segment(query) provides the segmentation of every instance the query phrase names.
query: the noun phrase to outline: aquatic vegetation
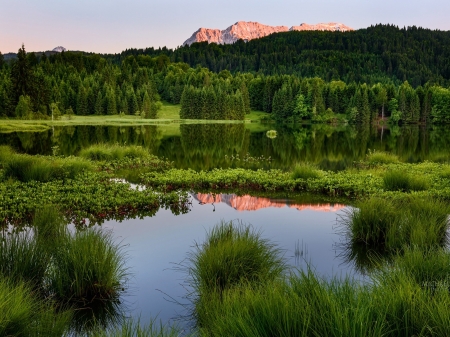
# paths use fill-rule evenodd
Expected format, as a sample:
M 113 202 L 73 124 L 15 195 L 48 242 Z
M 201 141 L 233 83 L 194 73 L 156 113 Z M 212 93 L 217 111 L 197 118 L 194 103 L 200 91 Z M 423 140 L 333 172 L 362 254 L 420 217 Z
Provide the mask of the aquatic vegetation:
M 422 176 L 413 176 L 403 171 L 399 170 L 388 171 L 384 176 L 383 179 L 385 189 L 389 191 L 401 191 L 405 192 L 426 190 L 429 185 L 427 180 Z
M 140 146 L 125 146 L 105 144 L 96 144 L 98 145 L 93 145 L 80 151 L 79 156 L 88 159 L 96 161 L 105 161 L 118 160 L 126 158 L 146 158 L 150 156 L 149 151 Z
M 436 199 L 410 196 L 400 199 L 392 200 L 376 197 L 369 198 L 358 203 L 356 208 L 351 209 L 341 220 L 344 230 L 347 234 L 352 245 L 357 244 L 365 245 L 376 251 L 380 250 L 386 252 L 397 252 L 409 246 L 414 246 L 423 249 L 437 248 L 444 245 L 448 242 L 447 232 L 450 226 L 448 216 L 450 209 L 448 204 Z
M 130 319 L 125 320 L 120 326 L 101 330 L 90 333 L 90 337 L 177 337 L 181 336 L 181 330 L 175 326 L 167 326 L 157 322 L 153 320 L 147 325 L 142 326 L 139 321 L 134 321 Z M 184 334 L 182 336 L 188 336 L 190 335 Z
M 189 273 L 192 278 L 191 284 L 201 293 L 220 293 L 227 289 L 248 283 L 257 284 L 262 284 L 279 277 L 284 269 L 284 265 L 279 248 L 262 237 L 260 232 L 256 231 L 250 226 L 246 226 L 242 223 L 222 222 L 214 227 L 207 235 L 206 242 L 195 249 L 190 255 L 189 260 L 192 264 L 189 268 Z
M 56 337 L 63 336 L 71 317 L 70 312 L 66 312 L 56 313 L 52 308 L 48 302 L 39 300 L 33 296 L 33 291 L 24 282 L 12 282 L 2 276 L 0 278 L 0 336 L 43 336 Z
M 127 275 L 124 257 L 123 247 L 114 242 L 110 233 L 94 229 L 87 229 L 67 234 L 58 240 L 53 252 L 52 261 L 48 276 L 49 292 L 62 303 L 69 303 L 80 307 L 84 307 L 95 301 L 104 301 L 117 299 L 124 287 Z
M 303 180 L 319 178 L 320 176 L 320 171 L 318 170 L 314 167 L 310 165 L 306 164 L 298 164 L 293 168 L 291 176 L 293 180 L 299 179 L 303 179 Z
M 11 178 L 16 179 L 22 182 L 28 182 L 32 181 L 47 182 L 52 180 L 65 179 L 73 179 L 78 175 L 84 172 L 90 171 L 93 169 L 93 165 L 89 162 L 80 158 L 70 157 L 66 158 L 44 157 L 34 156 L 19 154 L 13 154 L 4 161 L 4 176 L 7 178 Z
M 365 159 L 366 162 L 373 165 L 376 164 L 385 164 L 398 163 L 399 161 L 398 157 L 395 155 L 391 153 L 379 151 L 373 150 L 375 151 L 369 151 Z

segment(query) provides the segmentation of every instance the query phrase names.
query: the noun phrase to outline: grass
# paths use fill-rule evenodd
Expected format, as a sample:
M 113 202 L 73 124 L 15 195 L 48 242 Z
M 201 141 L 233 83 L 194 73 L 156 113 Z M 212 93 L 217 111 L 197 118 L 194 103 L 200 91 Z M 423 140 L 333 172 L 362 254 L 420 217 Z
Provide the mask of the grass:
M 429 183 L 425 177 L 421 176 L 413 176 L 403 171 L 399 170 L 391 170 L 386 173 L 383 177 L 383 181 L 385 189 L 389 191 L 400 191 L 404 192 L 417 191 L 421 191 L 425 190 L 429 187 Z
M 97 145 L 93 145 L 89 147 L 82 150 L 79 154 L 80 157 L 91 160 L 96 161 L 103 161 L 120 160 L 126 158 L 148 158 L 150 155 L 147 150 L 140 146 L 123 146 L 117 145 L 99 144 Z
M 292 171 L 291 178 L 296 180 L 299 179 L 305 180 L 319 178 L 320 176 L 320 172 L 314 167 L 310 165 L 306 164 L 297 164 L 293 169 Z
M 194 287 L 202 292 L 209 293 L 219 292 L 247 283 L 257 284 L 264 283 L 279 277 L 284 269 L 284 264 L 278 248 L 261 237 L 261 233 L 256 231 L 250 226 L 246 226 L 241 223 L 223 222 L 214 227 L 207 235 L 206 242 L 195 250 L 189 257 L 192 264 L 190 271 Z
M 428 249 L 445 245 L 448 241 L 447 232 L 450 226 L 448 216 L 450 209 L 448 204 L 436 199 L 411 196 L 396 200 L 391 200 L 374 197 L 360 202 L 357 207 L 349 211 L 342 220 L 345 229 L 350 239 L 352 245 L 365 245 L 376 251 L 393 252 L 402 250 L 404 246 L 416 246 L 424 249 Z
M 90 171 L 93 169 L 93 165 L 89 162 L 80 158 L 71 157 L 65 158 L 31 156 L 24 154 L 12 154 L 4 161 L 4 177 L 16 179 L 22 182 L 28 182 L 33 181 L 46 182 L 59 179 L 73 179 L 78 175 L 86 171 Z
M 33 296 L 33 291 L 23 282 L 13 283 L 0 276 L 0 336 L 47 336 L 51 337 L 55 336 L 63 336 L 70 319 L 70 312 L 56 313 L 45 301 L 40 301 Z
M 177 327 L 173 326 L 166 326 L 161 323 L 158 324 L 156 321 L 152 320 L 148 325 L 142 326 L 139 321 L 135 321 L 128 319 L 119 326 L 104 330 L 96 331 L 90 334 L 90 337 L 178 337 L 181 335 L 180 331 Z
M 398 163 L 399 161 L 398 157 L 395 155 L 387 152 L 379 151 L 373 150 L 375 151 L 369 151 L 369 152 L 366 157 L 366 161 L 370 164 L 387 164 Z
M 114 242 L 110 233 L 91 228 L 73 233 L 68 233 L 57 242 L 57 248 L 54 253 L 48 279 L 50 292 L 61 302 L 75 305 L 83 308 L 96 301 L 103 301 L 116 300 L 122 291 L 127 275 L 122 247 Z

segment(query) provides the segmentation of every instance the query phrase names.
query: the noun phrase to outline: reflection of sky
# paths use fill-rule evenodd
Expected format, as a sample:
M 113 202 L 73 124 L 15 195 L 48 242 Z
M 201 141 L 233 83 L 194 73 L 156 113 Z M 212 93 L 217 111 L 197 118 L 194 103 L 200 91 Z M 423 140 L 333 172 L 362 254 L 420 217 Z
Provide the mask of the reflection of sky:
M 294 208 L 285 207 L 279 208 L 266 208 L 255 211 L 238 211 L 223 203 L 216 204 L 214 209 L 214 205 L 200 205 L 194 201 L 191 213 L 175 216 L 168 210 L 160 210 L 155 217 L 131 220 L 121 223 L 112 221 L 105 224 L 104 228 L 112 228 L 116 237 L 128 245 L 129 259 L 128 263 L 134 276 L 131 283 L 131 294 L 126 298 L 134 310 L 134 316 L 140 316 L 145 321 L 150 317 L 156 316 L 165 322 L 183 312 L 182 307 L 165 300 L 163 292 L 182 302 L 186 291 L 182 286 L 184 276 L 181 272 L 172 270 L 174 263 L 181 263 L 191 249 L 195 242 L 202 243 L 208 230 L 222 219 L 227 221 L 238 219 L 251 224 L 257 229 L 261 229 L 264 237 L 279 245 L 286 252 L 285 256 L 291 265 L 296 265 L 294 254 L 296 245 L 305 252 L 304 258 L 297 266 L 306 267 L 306 261 L 311 263 L 319 274 L 324 276 L 341 275 L 352 272 L 350 267 L 344 264 L 342 259 L 336 257 L 337 253 L 332 246 L 339 241 L 340 237 L 336 232 L 336 219 L 342 211 L 336 213 L 305 210 L 301 212 Z

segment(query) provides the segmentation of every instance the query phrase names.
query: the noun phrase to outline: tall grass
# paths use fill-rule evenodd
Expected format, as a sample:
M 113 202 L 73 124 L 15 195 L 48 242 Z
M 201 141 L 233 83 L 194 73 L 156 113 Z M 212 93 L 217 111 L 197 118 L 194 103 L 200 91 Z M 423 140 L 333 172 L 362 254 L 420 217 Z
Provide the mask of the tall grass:
M 395 155 L 391 153 L 381 151 L 377 151 L 373 150 L 375 151 L 369 151 L 369 152 L 366 157 L 366 161 L 370 164 L 383 164 L 398 163 L 399 161 L 398 157 Z
M 251 226 L 247 226 L 241 223 L 223 222 L 213 228 L 207 235 L 206 242 L 195 250 L 190 256 L 191 267 L 189 271 L 194 285 L 197 290 L 207 293 L 224 291 L 226 289 L 245 283 L 259 284 L 267 282 L 280 276 L 284 269 L 284 263 L 279 249 L 267 240 L 262 238 L 260 232 L 254 230 Z
M 126 157 L 131 158 L 146 158 L 150 155 L 148 151 L 140 146 L 123 146 L 117 145 L 100 144 L 94 145 L 80 151 L 79 156 L 88 159 L 96 161 L 102 161 L 115 160 L 122 159 Z
M 91 163 L 80 158 L 68 157 L 70 158 L 54 158 L 34 156 L 18 154 L 14 154 L 6 160 L 4 167 L 5 171 L 3 175 L 7 178 L 13 178 L 23 182 L 35 181 L 46 182 L 57 179 L 64 179 L 68 178 L 72 179 L 83 172 L 91 170 L 93 167 Z
M 416 191 L 420 191 L 428 189 L 429 185 L 428 181 L 425 177 L 421 176 L 412 176 L 405 172 L 398 170 L 391 170 L 384 174 L 383 180 L 384 186 L 386 190 L 391 191 L 401 191 L 405 192 Z
M 139 321 L 134 321 L 130 319 L 126 319 L 119 327 L 114 327 L 109 329 L 103 330 L 97 330 L 90 334 L 90 337 L 177 337 L 181 336 L 181 332 L 177 327 L 173 326 L 167 326 L 152 320 L 148 325 L 142 326 Z M 188 335 L 183 334 L 184 337 Z
M 320 176 L 320 172 L 314 167 L 310 165 L 306 164 L 297 164 L 293 169 L 291 174 L 291 178 L 294 179 L 303 179 L 303 180 L 319 178 Z
M 32 289 L 22 282 L 12 282 L 0 276 L 0 336 L 58 336 L 62 336 L 68 325 L 70 318 L 70 312 L 56 313 L 46 302 L 38 300 L 33 294 Z
M 0 148 L 0 168 L 4 168 L 3 167 L 7 161 L 14 153 L 14 152 L 10 146 L 1 145 Z
M 48 257 L 44 250 L 41 250 L 30 229 L 20 232 L 15 232 L 11 233 L 3 232 L 0 235 L 0 275 L 9 278 L 15 282 L 24 281 L 31 283 L 36 287 L 42 287 L 43 281 L 48 265 Z
M 362 244 L 370 247 L 375 251 L 389 251 L 393 252 L 402 250 L 404 246 L 416 246 L 426 249 L 445 245 L 448 241 L 447 232 L 450 225 L 448 217 L 450 206 L 444 202 L 434 199 L 428 199 L 410 196 L 399 200 L 390 200 L 378 198 L 371 198 L 363 201 L 345 215 L 342 222 L 352 244 Z
M 73 233 L 66 233 L 64 237 L 58 240 L 57 248 L 54 252 L 48 278 L 50 291 L 58 301 L 75 305 L 79 307 L 84 307 L 95 301 L 104 301 L 117 300 L 124 286 L 127 275 L 123 247 L 115 243 L 110 232 L 104 232 L 97 229 L 89 229 Z

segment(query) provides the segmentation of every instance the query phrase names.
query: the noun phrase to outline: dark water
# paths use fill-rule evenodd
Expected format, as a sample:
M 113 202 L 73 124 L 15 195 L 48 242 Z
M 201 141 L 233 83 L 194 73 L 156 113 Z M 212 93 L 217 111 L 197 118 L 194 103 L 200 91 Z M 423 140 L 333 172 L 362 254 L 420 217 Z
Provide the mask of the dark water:
M 182 304 L 189 304 L 185 297 L 189 291 L 186 282 L 186 273 L 179 270 L 180 264 L 185 265 L 187 253 L 193 250 L 195 243 L 202 244 L 208 230 L 221 221 L 239 220 L 263 232 L 262 236 L 277 244 L 284 252 L 284 256 L 289 265 L 295 268 L 306 268 L 308 262 L 321 275 L 325 277 L 351 275 L 362 277 L 355 270 L 353 262 L 348 262 L 342 253 L 341 245 L 344 239 L 337 226 L 337 220 L 347 208 L 344 204 L 312 204 L 291 202 L 287 200 L 276 200 L 246 196 L 238 197 L 234 195 L 219 195 L 215 197 L 209 195 L 195 194 L 192 199 L 193 203 L 191 211 L 186 214 L 175 216 L 170 211 L 160 210 L 155 217 L 125 221 L 121 223 L 112 221 L 106 223 L 102 226 L 112 230 L 117 240 L 121 240 L 127 246 L 128 256 L 128 265 L 133 276 L 130 281 L 130 289 L 124 298 L 131 316 L 140 317 L 143 322 L 155 317 L 165 322 L 176 320 L 190 313 Z M 183 319 L 181 325 L 188 324 Z
M 337 170 L 346 168 L 354 162 L 363 159 L 369 150 L 389 151 L 398 155 L 403 162 L 418 162 L 426 160 L 443 161 L 450 161 L 450 131 L 448 127 L 438 127 L 408 126 L 391 128 L 371 126 L 364 128 L 350 126 L 308 125 L 293 127 L 270 125 L 240 124 L 217 124 L 183 125 L 172 125 L 124 127 L 112 126 L 79 126 L 59 127 L 43 132 L 20 132 L 0 134 L 0 145 L 7 144 L 12 146 L 18 151 L 33 154 L 51 154 L 55 151 L 63 155 L 75 155 L 82 149 L 94 143 L 127 144 L 139 145 L 149 149 L 153 154 L 170 159 L 178 168 L 209 169 L 220 167 L 267 167 L 288 169 L 298 162 L 306 162 L 313 163 L 326 170 Z M 277 130 L 276 138 L 267 138 L 266 131 L 271 129 Z M 240 160 L 230 159 L 238 155 Z

